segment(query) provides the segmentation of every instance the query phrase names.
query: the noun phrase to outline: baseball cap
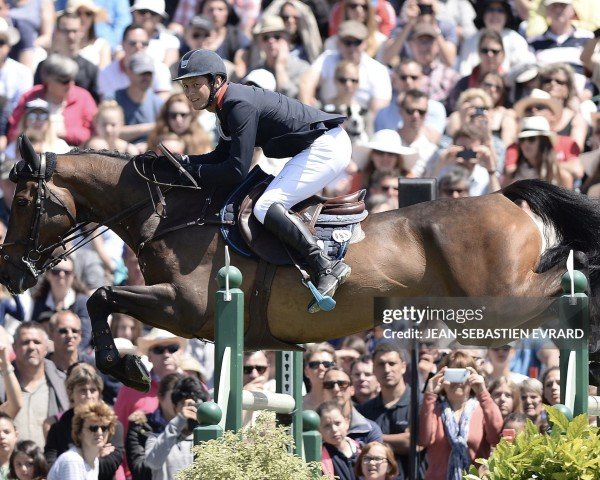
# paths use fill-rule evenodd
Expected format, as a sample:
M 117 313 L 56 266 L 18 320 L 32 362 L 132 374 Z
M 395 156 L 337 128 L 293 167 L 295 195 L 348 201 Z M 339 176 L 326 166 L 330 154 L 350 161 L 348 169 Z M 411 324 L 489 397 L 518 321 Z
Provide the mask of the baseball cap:
M 275 91 L 276 87 L 276 79 L 272 73 L 265 69 L 255 69 L 250 72 L 243 80 L 243 84 L 252 83 L 261 88 L 268 90 Z
M 430 36 L 434 38 L 438 36 L 439 34 L 438 30 L 432 25 L 427 23 L 419 23 L 414 27 L 411 38 L 417 38 L 423 36 Z
M 143 52 L 136 52 L 130 59 L 128 65 L 131 71 L 135 74 L 150 73 L 154 73 L 154 60 L 150 56 Z
M 363 40 L 367 38 L 368 34 L 368 30 L 366 26 L 362 23 L 354 20 L 348 20 L 341 23 L 338 30 L 337 35 L 340 39 L 349 37 L 358 39 L 359 40 Z
M 188 24 L 189 28 L 194 28 L 203 30 L 209 32 L 213 30 L 214 26 L 213 22 L 208 18 L 201 15 L 197 15 L 192 18 Z

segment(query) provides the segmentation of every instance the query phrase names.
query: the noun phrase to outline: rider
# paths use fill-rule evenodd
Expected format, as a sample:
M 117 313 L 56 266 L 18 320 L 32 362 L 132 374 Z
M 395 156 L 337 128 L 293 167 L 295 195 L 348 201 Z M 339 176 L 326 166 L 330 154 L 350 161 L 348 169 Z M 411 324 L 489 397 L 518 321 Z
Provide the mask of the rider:
M 200 184 L 229 186 L 241 183 L 249 172 L 255 146 L 262 147 L 266 156 L 273 158 L 291 158 L 267 188 L 254 207 L 253 214 L 265 227 L 287 245 L 300 254 L 314 272 L 318 291 L 325 296 L 333 296 L 337 287 L 345 281 L 350 273 L 350 267 L 342 261 L 331 261 L 301 219 L 289 211 L 291 207 L 318 192 L 345 170 L 351 158 L 351 141 L 341 126 L 346 117 L 325 113 L 278 93 L 251 86 L 228 83 L 225 64 L 217 54 L 210 50 L 198 49 L 189 52 L 182 57 L 175 80 L 181 81 L 184 93 L 197 111 L 205 109 L 216 114 L 220 139 L 214 151 L 206 154 L 190 156 L 185 168 L 197 178 Z

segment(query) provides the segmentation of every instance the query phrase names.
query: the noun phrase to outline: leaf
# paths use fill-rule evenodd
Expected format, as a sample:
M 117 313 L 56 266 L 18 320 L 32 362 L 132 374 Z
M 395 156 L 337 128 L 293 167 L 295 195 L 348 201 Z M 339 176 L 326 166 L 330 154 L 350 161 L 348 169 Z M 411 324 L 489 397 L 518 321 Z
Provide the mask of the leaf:
M 545 409 L 548 415 L 548 419 L 552 426 L 553 430 L 558 427 L 564 432 L 568 429 L 569 421 L 565 415 L 560 411 L 554 407 L 544 406 Z

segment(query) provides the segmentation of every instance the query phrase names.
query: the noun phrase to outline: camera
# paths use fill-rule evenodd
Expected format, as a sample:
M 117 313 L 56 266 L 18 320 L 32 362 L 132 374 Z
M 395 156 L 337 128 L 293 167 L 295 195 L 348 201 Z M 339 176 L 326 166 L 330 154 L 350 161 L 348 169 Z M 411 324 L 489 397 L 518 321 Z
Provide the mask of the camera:
M 469 160 L 473 159 L 477 157 L 477 153 L 473 150 L 469 149 L 466 149 L 462 151 L 458 153 L 457 152 L 457 157 L 461 158 L 465 160 Z
M 444 379 L 450 383 L 464 383 L 468 378 L 470 374 L 466 368 L 447 368 L 444 373 Z
M 420 15 L 432 15 L 433 13 L 433 7 L 432 5 L 422 4 L 418 4 L 419 9 L 420 11 Z

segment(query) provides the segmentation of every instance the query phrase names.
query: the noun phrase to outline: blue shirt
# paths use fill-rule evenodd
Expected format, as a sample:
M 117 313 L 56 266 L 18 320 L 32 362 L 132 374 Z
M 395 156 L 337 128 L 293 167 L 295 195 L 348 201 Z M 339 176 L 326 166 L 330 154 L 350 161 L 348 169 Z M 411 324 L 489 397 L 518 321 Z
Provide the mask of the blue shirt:
M 157 95 L 151 90 L 146 90 L 146 95 L 142 103 L 135 103 L 129 96 L 126 88 L 115 92 L 114 98 L 122 108 L 125 113 L 125 125 L 137 125 L 147 123 L 154 123 L 164 102 L 162 98 Z M 147 139 L 147 134 L 135 139 L 132 143 L 144 141 Z
M 399 108 L 396 102 L 392 102 L 387 106 L 377 112 L 374 123 L 374 130 L 377 131 L 384 129 L 389 129 L 396 130 L 402 128 L 403 124 L 403 120 L 400 113 Z M 425 125 L 432 128 L 441 135 L 444 131 L 446 126 L 446 111 L 442 103 L 429 98 L 427 112 L 424 122 Z

